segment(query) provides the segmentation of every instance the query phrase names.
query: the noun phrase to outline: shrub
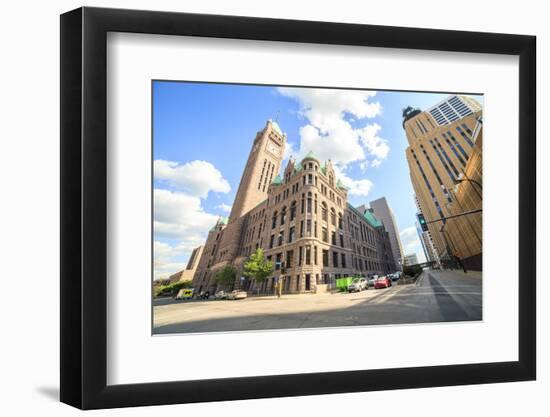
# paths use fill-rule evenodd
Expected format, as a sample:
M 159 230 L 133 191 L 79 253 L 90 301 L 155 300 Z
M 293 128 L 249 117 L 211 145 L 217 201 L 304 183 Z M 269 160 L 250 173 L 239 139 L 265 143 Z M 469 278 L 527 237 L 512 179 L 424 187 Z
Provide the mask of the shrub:
M 180 289 L 185 288 L 192 288 L 192 281 L 179 281 L 181 282 L 176 282 L 163 286 L 155 287 L 154 292 L 154 297 L 169 296 L 176 296 Z
M 408 266 L 404 266 L 403 270 L 404 275 L 407 275 L 413 277 L 416 275 L 421 273 L 422 271 L 422 267 L 419 265 L 412 265 Z

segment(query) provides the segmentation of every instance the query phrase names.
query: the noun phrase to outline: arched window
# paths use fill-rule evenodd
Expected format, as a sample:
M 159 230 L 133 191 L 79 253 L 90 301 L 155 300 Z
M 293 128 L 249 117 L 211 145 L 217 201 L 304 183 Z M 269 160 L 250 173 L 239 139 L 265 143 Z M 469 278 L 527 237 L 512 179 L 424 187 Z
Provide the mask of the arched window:
M 282 208 L 280 218 L 280 224 L 283 225 L 285 224 L 286 216 L 286 206 Z
M 290 210 L 290 221 L 293 221 L 295 219 L 296 215 L 296 201 L 294 201 L 291 203 Z
M 321 206 L 322 216 L 322 220 L 327 221 L 328 221 L 328 215 L 327 206 L 325 202 L 322 202 Z
M 272 229 L 276 227 L 277 217 L 278 213 L 276 210 L 273 214 L 272 219 Z

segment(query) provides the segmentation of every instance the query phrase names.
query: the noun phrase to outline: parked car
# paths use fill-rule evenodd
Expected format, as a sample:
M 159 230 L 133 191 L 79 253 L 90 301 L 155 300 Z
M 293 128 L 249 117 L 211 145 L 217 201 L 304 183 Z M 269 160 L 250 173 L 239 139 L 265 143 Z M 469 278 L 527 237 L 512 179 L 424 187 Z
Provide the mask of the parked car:
M 183 300 L 192 299 L 194 291 L 194 289 L 192 288 L 183 288 L 179 290 L 179 291 L 175 298 L 177 299 L 175 300 Z
M 214 297 L 217 300 L 222 300 L 227 299 L 229 294 L 225 291 L 221 290 L 215 293 Z
M 368 286 L 370 287 L 374 287 L 374 285 L 377 279 L 378 279 L 378 275 L 373 275 L 368 278 Z
M 381 277 L 380 277 L 375 281 L 374 286 L 375 289 L 382 288 L 387 288 L 392 286 L 392 281 L 389 277 L 385 276 Z
M 239 290 L 235 290 L 231 292 L 230 292 L 227 297 L 228 300 L 236 300 L 243 299 L 247 298 L 247 292 L 245 291 Z
M 349 292 L 360 292 L 364 290 L 368 289 L 368 280 L 365 278 L 354 278 L 352 282 L 352 283 L 349 284 L 347 288 Z
M 401 275 L 397 272 L 392 274 L 391 273 L 390 277 L 392 281 L 396 281 L 399 280 L 400 276 Z

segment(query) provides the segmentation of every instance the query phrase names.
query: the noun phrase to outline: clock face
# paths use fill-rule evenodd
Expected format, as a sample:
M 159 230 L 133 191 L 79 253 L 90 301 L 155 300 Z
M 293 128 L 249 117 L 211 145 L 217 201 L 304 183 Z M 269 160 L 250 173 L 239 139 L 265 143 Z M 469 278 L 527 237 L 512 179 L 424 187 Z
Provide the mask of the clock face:
M 275 155 L 279 156 L 280 154 L 280 146 L 279 146 L 272 142 L 269 142 L 267 146 L 267 150 Z

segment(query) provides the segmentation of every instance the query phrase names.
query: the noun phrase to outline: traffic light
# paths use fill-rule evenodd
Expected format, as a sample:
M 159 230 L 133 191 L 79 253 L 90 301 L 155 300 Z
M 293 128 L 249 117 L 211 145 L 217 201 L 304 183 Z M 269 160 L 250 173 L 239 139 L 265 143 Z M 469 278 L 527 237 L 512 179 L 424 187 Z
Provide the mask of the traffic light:
M 422 230 L 423 231 L 428 231 L 428 227 L 425 219 L 423 214 L 421 213 L 417 213 L 417 217 Z

